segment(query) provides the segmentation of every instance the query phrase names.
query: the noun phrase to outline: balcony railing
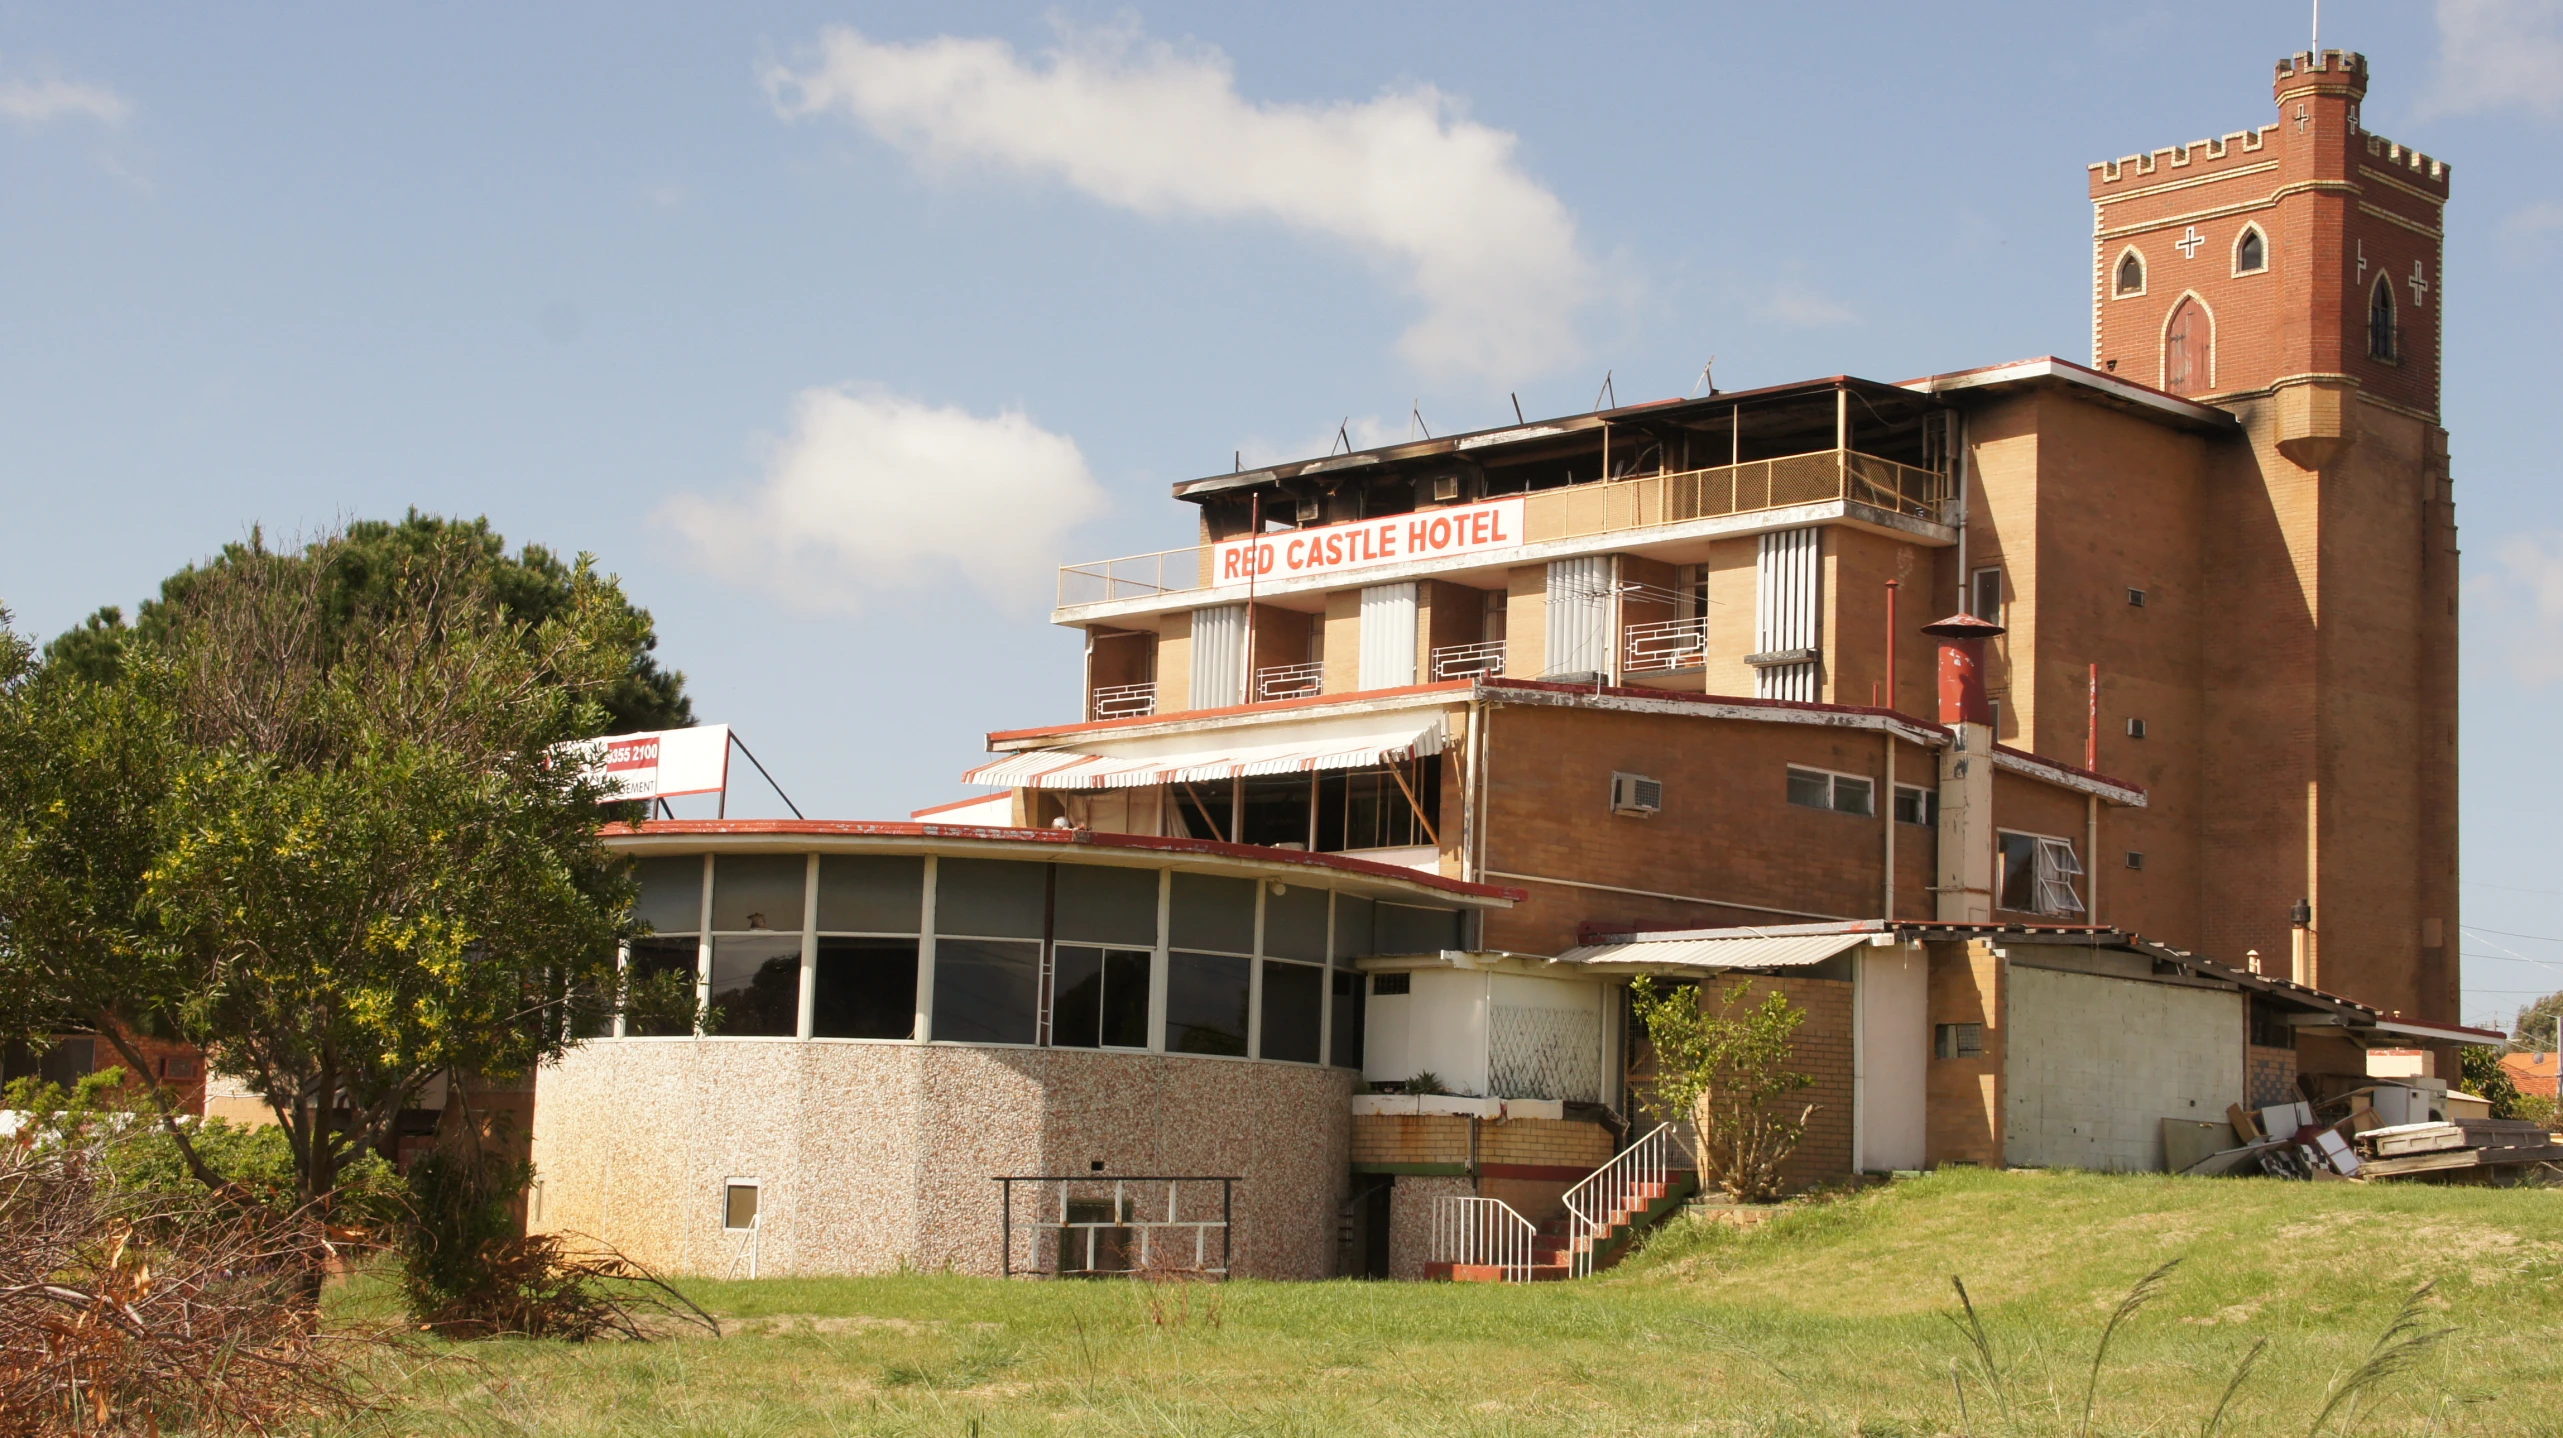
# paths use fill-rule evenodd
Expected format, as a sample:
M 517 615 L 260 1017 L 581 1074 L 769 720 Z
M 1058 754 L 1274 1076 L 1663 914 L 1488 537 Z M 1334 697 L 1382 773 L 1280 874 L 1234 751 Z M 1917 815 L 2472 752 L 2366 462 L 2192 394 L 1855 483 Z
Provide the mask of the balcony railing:
M 1623 673 L 1658 673 L 1698 667 L 1706 662 L 1706 619 L 1685 619 L 1627 626 L 1625 630 L 1625 652 L 1622 663 Z
M 1157 688 L 1153 683 L 1097 687 L 1092 693 L 1093 719 L 1100 720 L 1149 716 L 1156 711 Z
M 1303 663 L 1291 665 L 1271 666 L 1256 670 L 1255 700 L 1261 702 L 1293 698 L 1319 693 L 1322 685 L 1323 663 Z
M 1469 677 L 1499 677 L 1504 673 L 1505 641 L 1497 640 L 1477 643 L 1441 647 L 1431 650 L 1431 673 L 1435 681 Z
M 1817 503 L 1847 501 L 1936 523 L 1949 492 L 1944 474 L 1849 450 L 1824 450 L 1732 465 L 1574 485 L 1525 495 L 1525 543 L 1563 540 Z M 1059 570 L 1058 604 L 1072 606 L 1210 589 L 1214 548 L 1198 545 L 1153 553 L 1065 566 Z

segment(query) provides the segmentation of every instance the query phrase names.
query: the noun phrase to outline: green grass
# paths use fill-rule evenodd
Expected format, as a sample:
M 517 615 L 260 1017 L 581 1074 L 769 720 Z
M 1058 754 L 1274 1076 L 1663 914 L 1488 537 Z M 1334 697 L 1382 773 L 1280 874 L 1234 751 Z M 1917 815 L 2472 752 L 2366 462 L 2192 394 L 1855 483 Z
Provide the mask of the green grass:
M 585 1346 L 502 1341 L 451 1348 L 408 1378 L 386 1427 L 401 1433 L 1086 1435 L 1557 1434 L 1979 1435 L 2076 1433 L 2096 1342 L 2132 1285 L 2169 1259 L 2182 1259 L 2153 1301 L 2120 1324 L 2099 1378 L 2092 1434 L 2197 1434 L 2255 1340 L 2269 1343 L 2221 1432 L 2300 1435 L 2417 1288 L 2426 1330 L 2454 1329 L 2406 1371 L 2338 1406 L 2327 1433 L 2563 1435 L 2563 1192 L 1952 1171 L 1802 1210 L 1753 1232 L 1678 1221 L 1620 1270 L 1588 1282 L 1517 1287 L 1369 1283 L 1182 1285 L 1012 1283 L 934 1275 L 684 1285 L 724 1320 L 725 1336 Z M 1953 1315 L 1952 1274 L 1965 1278 L 2002 1382 L 1997 1394 Z M 1961 1422 L 1952 1373 L 1965 1383 L 1968 1418 Z

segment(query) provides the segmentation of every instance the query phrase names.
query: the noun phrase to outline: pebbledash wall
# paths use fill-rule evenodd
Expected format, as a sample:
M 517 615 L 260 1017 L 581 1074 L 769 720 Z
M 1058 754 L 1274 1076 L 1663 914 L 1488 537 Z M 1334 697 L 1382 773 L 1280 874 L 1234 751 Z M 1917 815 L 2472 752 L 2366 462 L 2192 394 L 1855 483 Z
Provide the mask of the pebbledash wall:
M 641 863 L 641 911 L 656 932 L 633 943 L 631 968 L 691 974 L 720 1031 L 592 1038 L 540 1073 L 534 1109 L 529 1229 L 592 1238 L 669 1272 L 709 1275 L 851 1274 L 913 1268 L 995 1274 L 1002 1266 L 1000 1176 L 1233 1176 L 1235 1272 L 1278 1279 L 1330 1276 L 1350 1172 L 1351 1095 L 1359 1080 L 1358 974 L 1351 962 L 1421 941 L 1463 944 L 1473 910 L 1504 905 L 1517 893 L 1355 859 L 1143 836 L 902 824 L 645 823 L 608 838 Z M 1020 988 L 988 965 L 1001 944 L 1038 957 L 1038 985 Z M 1081 1009 L 1064 975 L 1075 952 L 1111 948 Z M 1091 901 L 1136 886 L 1157 899 L 1117 918 Z M 937 1035 L 1019 1027 L 1023 1042 L 958 1041 Z M 733 1223 L 732 1189 L 754 1189 L 754 1225 Z M 1116 973 L 1131 980 L 1128 1026 L 1115 1030 Z M 1200 974 L 1251 975 L 1232 992 L 1205 990 Z M 1014 903 L 999 878 L 1036 877 Z M 913 893 L 886 890 L 879 877 L 908 873 Z
M 1201 1057 L 859 1041 L 698 1038 L 613 1040 L 581 1046 L 542 1077 L 533 1141 L 539 1176 L 529 1218 L 533 1230 L 588 1235 L 674 1273 L 758 1275 L 861 1274 L 910 1268 L 992 1274 L 1000 1270 L 1000 1192 L 995 1175 L 1235 1175 L 1235 1271 L 1277 1279 L 1330 1277 L 1336 1257 L 1336 1213 L 1346 1197 L 1351 1073 L 1336 1068 Z M 757 1185 L 759 1220 L 754 1232 L 724 1228 L 724 1193 L 735 1182 Z

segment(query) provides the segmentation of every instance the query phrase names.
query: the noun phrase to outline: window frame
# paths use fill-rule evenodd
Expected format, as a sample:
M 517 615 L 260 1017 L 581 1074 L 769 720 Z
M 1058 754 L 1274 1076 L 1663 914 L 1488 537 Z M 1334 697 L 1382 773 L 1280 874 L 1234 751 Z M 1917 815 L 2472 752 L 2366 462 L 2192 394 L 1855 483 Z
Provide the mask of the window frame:
M 2111 299 L 2129 299 L 2143 297 L 2149 285 L 2150 263 L 2139 247 L 2131 244 L 2122 249 L 2117 258 L 2111 264 L 2107 284 Z M 2131 289 L 2122 286 L 2123 269 L 2131 258 L 2137 263 L 2137 285 Z
M 2026 914 L 2042 918 L 2069 920 L 2077 916 L 2088 916 L 2088 905 L 2072 880 L 2089 876 L 2070 837 L 1997 827 L 1994 833 L 1996 866 L 1995 907 L 2000 912 Z M 2007 902 L 2012 885 L 2010 863 L 2005 842 L 2008 838 L 2031 840 L 2029 855 L 2031 865 L 2030 894 L 2035 908 L 2018 908 Z M 2048 889 L 2059 886 L 2073 901 L 2071 907 L 2050 907 Z M 2054 856 L 2060 850 L 2072 867 L 2054 867 L 2049 875 Z
M 2369 294 L 2366 321 L 2368 335 L 2367 358 L 2374 362 L 2399 366 L 2402 357 L 2400 308 L 2390 273 L 2381 271 Z M 2381 329 L 2378 324 L 2380 309 L 2386 321 Z
M 1877 776 L 1830 770 L 1797 763 L 1784 765 L 1791 781 L 1800 775 L 1822 775 L 1826 781 L 1827 804 L 1820 806 L 1800 802 L 1794 795 L 1794 783 L 1786 792 L 1786 801 L 1790 806 L 1868 819 L 1878 818 L 1877 791 L 1880 784 Z M 1840 800 L 1842 784 L 1846 780 L 1861 786 L 1865 792 L 1865 808 L 1851 809 L 1842 807 Z
M 1938 790 L 1933 786 L 1897 783 L 1893 803 L 1895 822 L 1925 827 L 1936 826 L 1938 815 Z M 1903 797 L 1910 794 L 1916 798 L 1916 810 L 1920 818 L 1906 819 L 1901 811 Z
M 1998 625 L 2003 623 L 2002 612 L 2005 606 L 2003 573 L 2003 566 L 1997 565 L 1980 566 L 1970 571 L 1968 595 L 1968 613 L 1974 617 Z M 1989 577 L 1992 582 L 1991 613 L 1985 612 L 1986 602 L 1984 587 Z
M 761 1179 L 753 1176 L 733 1176 L 725 1178 L 722 1191 L 721 1224 L 724 1233 L 752 1233 L 760 1230 L 763 1210 Z M 735 1195 L 743 1190 L 751 1195 L 751 1210 L 748 1223 L 742 1226 L 733 1226 L 732 1219 L 735 1208 Z
M 2237 234 L 2231 249 L 2232 270 L 2231 275 L 2236 278 L 2269 273 L 2271 268 L 2270 243 L 2266 234 L 2257 223 L 2247 223 Z M 2256 238 L 2260 245 L 2260 258 L 2258 264 L 2246 266 L 2243 260 L 2243 251 L 2247 242 Z

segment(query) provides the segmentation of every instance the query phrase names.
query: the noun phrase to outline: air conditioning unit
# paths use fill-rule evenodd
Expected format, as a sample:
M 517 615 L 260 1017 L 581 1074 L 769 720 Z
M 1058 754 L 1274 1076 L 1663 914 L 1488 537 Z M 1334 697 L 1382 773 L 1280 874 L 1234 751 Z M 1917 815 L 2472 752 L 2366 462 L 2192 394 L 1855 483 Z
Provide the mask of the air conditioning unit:
M 1298 499 L 1296 509 L 1297 520 L 1303 524 L 1318 522 L 1322 516 L 1322 501 L 1316 497 L 1303 497 Z
M 1461 496 L 1461 477 L 1457 472 L 1434 476 L 1431 481 L 1431 498 L 1438 503 L 1458 500 Z
M 1614 773 L 1612 777 L 1611 809 L 1614 814 L 1641 817 L 1652 816 L 1661 810 L 1663 787 L 1660 781 L 1646 776 L 1628 773 Z

